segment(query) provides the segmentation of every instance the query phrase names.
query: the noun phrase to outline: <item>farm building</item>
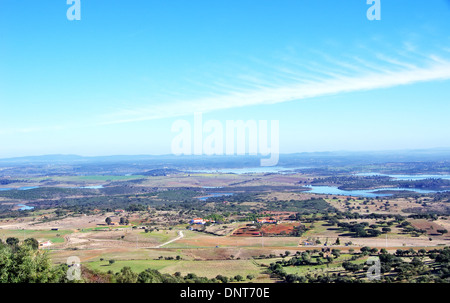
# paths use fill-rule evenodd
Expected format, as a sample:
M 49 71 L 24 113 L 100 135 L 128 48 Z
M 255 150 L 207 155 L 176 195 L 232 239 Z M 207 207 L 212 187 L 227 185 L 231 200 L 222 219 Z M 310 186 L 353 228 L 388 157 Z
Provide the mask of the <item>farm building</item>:
M 195 218 L 191 220 L 190 223 L 191 224 L 206 224 L 208 222 L 215 223 L 215 221 L 210 220 L 206 220 L 202 218 Z
M 276 224 L 277 222 L 277 220 L 264 218 L 258 218 L 257 221 L 259 223 L 266 224 L 264 223 L 269 224 Z
M 47 241 L 45 242 L 40 242 L 39 245 L 41 247 L 47 247 L 52 245 L 51 241 Z

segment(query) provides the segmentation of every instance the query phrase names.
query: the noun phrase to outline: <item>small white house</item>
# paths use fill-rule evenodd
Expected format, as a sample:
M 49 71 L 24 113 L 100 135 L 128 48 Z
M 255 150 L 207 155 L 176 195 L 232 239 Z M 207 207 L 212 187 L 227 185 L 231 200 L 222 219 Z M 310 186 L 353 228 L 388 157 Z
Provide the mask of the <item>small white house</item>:
M 45 241 L 47 242 L 42 242 L 39 244 L 41 248 L 42 247 L 47 247 L 52 245 L 51 241 Z

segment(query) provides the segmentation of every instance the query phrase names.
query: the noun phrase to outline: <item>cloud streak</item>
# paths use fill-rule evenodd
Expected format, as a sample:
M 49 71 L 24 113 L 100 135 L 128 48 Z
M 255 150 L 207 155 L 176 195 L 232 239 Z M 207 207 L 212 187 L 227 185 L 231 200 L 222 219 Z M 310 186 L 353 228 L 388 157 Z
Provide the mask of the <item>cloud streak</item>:
M 208 97 L 179 100 L 165 103 L 139 107 L 135 109 L 121 110 L 103 117 L 100 124 L 104 125 L 137 122 L 158 119 L 179 117 L 198 112 L 206 113 L 216 111 L 243 107 L 296 101 L 331 95 L 388 88 L 413 84 L 423 82 L 446 80 L 450 79 L 450 61 L 446 60 L 434 55 L 429 55 L 424 65 L 419 66 L 383 55 L 378 55 L 375 62 L 368 62 L 360 58 L 355 58 L 352 63 L 335 61 L 335 66 L 326 68 L 316 64 L 311 64 L 312 68 L 305 68 L 298 72 L 280 67 L 278 71 L 284 75 L 284 82 L 271 85 L 267 85 L 267 81 L 263 79 L 259 82 L 249 75 L 250 83 L 240 83 L 240 85 L 229 86 L 229 93 L 216 94 Z M 300 79 L 308 79 L 308 72 L 310 80 L 297 80 Z M 327 61 L 333 60 L 327 57 Z

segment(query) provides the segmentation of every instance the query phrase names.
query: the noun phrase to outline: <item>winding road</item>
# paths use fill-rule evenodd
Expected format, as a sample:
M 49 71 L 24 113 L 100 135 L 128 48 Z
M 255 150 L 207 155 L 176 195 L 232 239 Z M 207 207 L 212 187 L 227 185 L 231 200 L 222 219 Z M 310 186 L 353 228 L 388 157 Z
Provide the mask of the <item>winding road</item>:
M 164 243 L 157 246 L 155 247 L 158 248 L 159 248 L 173 242 L 178 240 L 184 237 L 184 235 L 182 231 L 178 231 L 178 237 L 175 238 L 169 241 Z

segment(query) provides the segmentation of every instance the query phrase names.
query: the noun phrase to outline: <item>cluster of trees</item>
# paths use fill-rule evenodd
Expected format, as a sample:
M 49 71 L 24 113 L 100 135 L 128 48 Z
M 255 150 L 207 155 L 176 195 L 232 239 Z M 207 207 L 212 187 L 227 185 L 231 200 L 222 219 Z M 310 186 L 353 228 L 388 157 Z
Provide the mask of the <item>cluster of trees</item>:
M 215 213 L 211 214 L 210 214 L 204 217 L 206 219 L 211 220 L 219 224 L 221 224 L 225 222 L 225 219 L 223 215 Z
M 381 249 L 379 252 L 377 248 L 363 247 L 360 253 L 353 255 L 350 259 L 346 260 L 341 263 L 342 268 L 348 273 L 336 273 L 331 274 L 313 275 L 309 273 L 305 275 L 290 274 L 286 274 L 284 267 L 289 266 L 305 266 L 316 265 L 319 263 L 312 261 L 310 252 L 304 252 L 291 258 L 290 260 L 280 261 L 270 264 L 268 270 L 272 275 L 289 283 L 355 283 L 366 282 L 365 277 L 370 265 L 363 263 L 353 263 L 353 261 L 363 256 L 371 255 L 379 257 L 380 265 L 381 279 L 376 281 L 385 283 L 396 282 L 403 282 L 448 283 L 450 282 L 450 248 L 446 247 L 442 249 L 428 250 L 422 249 L 415 251 L 414 249 L 404 250 L 399 249 L 393 254 L 388 253 L 386 249 Z M 424 261 L 427 256 L 431 261 Z
M 0 283 L 62 283 L 69 282 L 66 276 L 68 265 L 53 266 L 47 252 L 40 251 L 38 241 L 33 238 L 29 238 L 20 243 L 18 239 L 14 237 L 6 238 L 6 243 L 0 240 Z
M 20 183 L 18 182 L 22 183 L 27 182 L 26 180 L 21 180 L 5 179 L 0 179 L 0 185 L 6 185 L 14 183 Z
M 338 185 L 340 189 L 347 190 L 364 189 L 368 189 L 376 187 L 387 186 L 390 182 L 390 177 L 386 176 L 332 176 L 328 177 L 322 178 L 317 178 L 312 181 L 312 184 L 319 185 L 329 185 L 331 184 Z
M 272 210 L 279 211 L 280 209 L 284 211 L 297 212 L 301 214 L 305 214 L 307 215 L 315 213 L 325 213 L 334 212 L 338 211 L 322 198 L 313 198 L 308 200 L 292 200 L 266 201 L 266 210 Z
M 118 273 L 114 274 L 110 273 L 110 282 L 115 283 L 218 283 L 239 282 L 247 280 L 252 280 L 256 277 L 250 274 L 246 276 L 246 278 L 240 275 L 229 277 L 221 275 L 218 275 L 214 278 L 200 277 L 193 273 L 189 273 L 183 277 L 179 271 L 172 275 L 160 273 L 158 270 L 152 269 L 147 269 L 139 273 L 134 272 L 130 267 L 123 267 Z
M 4 243 L 0 238 L 0 283 L 64 283 L 75 282 L 76 280 L 71 281 L 67 277 L 69 266 L 65 264 L 53 266 L 49 257 L 47 251 L 39 250 L 39 244 L 37 240 L 33 238 L 29 238 L 20 243 L 19 239 L 14 237 L 8 237 Z M 81 278 L 78 282 L 97 282 L 120 283 L 222 283 L 238 281 L 243 281 L 246 279 L 239 275 L 232 277 L 227 277 L 219 275 L 215 278 L 210 279 L 205 277 L 200 277 L 192 273 L 183 276 L 178 272 L 173 275 L 167 274 L 163 274 L 154 269 L 147 269 L 139 273 L 133 272 L 130 267 L 124 267 L 119 272 L 114 274 L 111 272 L 104 274 L 83 268 Z M 255 279 L 254 275 L 247 275 L 247 280 Z M 113 260 L 109 260 L 110 265 L 116 262 Z
M 145 211 L 148 210 L 148 207 L 144 205 L 140 204 L 130 204 L 126 209 L 126 211 L 133 212 L 141 211 Z
M 354 234 L 355 237 L 375 237 L 379 236 L 382 232 L 374 227 L 366 229 L 369 225 L 367 222 L 356 223 L 352 223 L 340 222 L 336 225 L 343 231 L 348 231 Z M 388 231 L 386 228 L 386 232 Z
M 268 270 L 273 276 L 282 278 L 284 279 L 287 275 L 283 267 L 296 266 L 307 266 L 327 264 L 331 264 L 333 261 L 341 256 L 341 251 L 338 249 L 332 249 L 328 255 L 316 249 L 301 252 L 297 251 L 290 259 L 284 259 L 276 262 L 269 265 Z M 280 256 L 284 258 L 290 255 L 287 250 L 286 254 Z M 351 259 L 353 260 L 357 259 L 360 255 L 356 255 Z M 360 254 L 365 256 L 365 253 Z
M 306 226 L 302 224 L 298 226 L 295 226 L 292 232 L 291 231 L 291 236 L 297 237 L 301 237 L 307 230 Z
M 312 184 L 319 185 L 327 185 L 334 184 L 339 186 L 338 188 L 344 190 L 370 189 L 384 187 L 392 187 L 426 189 L 431 189 L 433 190 L 450 188 L 450 180 L 436 178 L 432 178 L 420 180 L 394 180 L 387 176 L 330 176 L 332 177 L 317 178 L 312 181 Z

